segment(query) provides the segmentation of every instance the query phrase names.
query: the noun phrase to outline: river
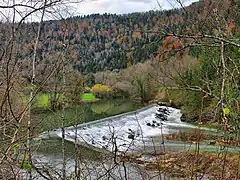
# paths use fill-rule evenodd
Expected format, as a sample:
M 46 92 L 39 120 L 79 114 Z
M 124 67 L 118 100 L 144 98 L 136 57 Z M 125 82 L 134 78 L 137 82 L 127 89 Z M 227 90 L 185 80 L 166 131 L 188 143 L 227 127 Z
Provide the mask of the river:
M 127 113 L 77 125 L 67 127 L 64 134 L 65 138 L 65 155 L 67 175 L 69 176 L 73 173 L 79 171 L 79 177 L 81 174 L 81 179 L 141 179 L 145 176 L 145 179 L 155 179 L 159 178 L 158 172 L 144 170 L 143 166 L 130 163 L 122 164 L 124 162 L 113 154 L 115 151 L 118 155 L 159 154 L 163 152 L 179 152 L 197 148 L 193 143 L 185 142 L 177 142 L 165 140 L 164 135 L 180 132 L 190 132 L 199 129 L 205 133 L 217 135 L 219 133 L 214 129 L 200 127 L 180 121 L 181 114 L 180 110 L 166 107 L 161 107 L 156 105 L 152 105 L 133 112 Z M 42 133 L 36 140 L 39 147 L 34 155 L 35 165 L 41 169 L 51 169 L 52 171 L 44 174 L 55 174 L 52 179 L 61 179 L 61 173 L 63 165 L 62 146 L 62 131 L 60 128 Z M 200 150 L 208 152 L 217 152 L 221 150 L 219 146 L 209 145 L 206 143 L 200 143 Z M 233 153 L 239 153 L 239 149 L 233 147 L 228 149 Z M 156 118 L 156 113 L 163 114 Z M 37 179 L 41 178 L 37 175 Z

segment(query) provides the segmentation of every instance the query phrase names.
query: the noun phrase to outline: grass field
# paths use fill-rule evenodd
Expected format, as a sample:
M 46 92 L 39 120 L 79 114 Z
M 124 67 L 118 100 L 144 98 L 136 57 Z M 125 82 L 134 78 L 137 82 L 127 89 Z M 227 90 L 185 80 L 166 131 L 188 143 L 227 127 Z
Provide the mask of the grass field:
M 81 97 L 81 101 L 92 101 L 96 100 L 96 98 L 94 94 L 90 93 L 84 93 Z
M 36 98 L 36 100 L 34 104 L 36 107 L 47 107 L 49 104 L 49 95 L 47 94 L 39 94 Z
M 42 94 L 38 94 L 33 101 L 33 107 L 36 108 L 45 108 L 49 107 L 50 103 L 51 94 L 47 93 L 40 93 Z M 83 102 L 92 102 L 97 100 L 97 99 L 94 94 L 90 93 L 84 93 L 80 98 L 79 96 L 79 100 Z M 63 101 L 64 95 L 58 93 L 56 94 L 57 98 L 61 101 L 62 99 Z M 24 97 L 23 101 L 26 103 L 28 103 L 28 97 L 26 97 L 28 96 Z

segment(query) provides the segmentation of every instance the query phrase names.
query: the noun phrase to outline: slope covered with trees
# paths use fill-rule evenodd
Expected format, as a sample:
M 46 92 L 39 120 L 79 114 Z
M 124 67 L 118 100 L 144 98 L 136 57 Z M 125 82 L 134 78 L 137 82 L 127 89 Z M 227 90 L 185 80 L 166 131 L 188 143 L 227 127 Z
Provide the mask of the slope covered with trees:
M 43 23 L 41 36 L 37 52 L 37 59 L 43 68 L 51 63 L 46 57 L 56 58 L 60 51 L 66 50 L 68 54 L 66 58 L 76 70 L 85 73 L 126 68 L 131 65 L 139 62 L 143 62 L 154 57 L 158 54 L 170 49 L 176 50 L 181 48 L 185 43 L 183 39 L 163 35 L 168 33 L 183 34 L 196 34 L 200 32 L 206 32 L 213 35 L 218 27 L 213 25 L 211 29 L 206 25 L 205 19 L 208 14 L 207 10 L 216 8 L 216 2 L 208 4 L 208 1 L 201 1 L 186 8 L 167 10 L 169 11 L 151 11 L 144 13 L 135 13 L 123 15 L 109 14 L 96 14 L 84 16 L 77 16 L 65 19 L 48 21 Z M 22 40 L 24 44 L 22 47 L 23 52 L 20 56 L 19 68 L 21 71 L 29 67 L 29 59 L 33 54 L 33 41 L 38 23 L 23 24 L 19 27 L 25 35 Z M 231 32 L 235 34 L 239 29 L 239 19 L 237 15 L 228 18 L 228 28 L 225 25 L 220 28 L 225 28 L 227 32 Z M 4 23 L 1 28 L 4 32 Z
M 99 170 L 98 165 L 90 159 L 86 161 L 81 157 L 87 154 L 77 146 L 78 128 L 77 124 L 113 114 L 125 112 L 128 105 L 120 102 L 125 101 L 124 97 L 131 101 L 130 105 L 140 103 L 145 105 L 151 103 L 153 99 L 166 105 L 176 105 L 184 115 L 184 120 L 201 122 L 219 127 L 220 132 L 219 136 L 207 136 L 199 129 L 195 132 L 171 134 L 157 137 L 159 144 L 163 151 L 158 154 L 154 153 L 154 162 L 149 162 L 150 169 L 157 169 L 161 178 L 165 173 L 179 177 L 190 179 L 206 178 L 213 179 L 240 179 L 239 168 L 239 149 L 236 149 L 236 156 L 229 158 L 229 146 L 239 146 L 240 142 L 240 80 L 240 17 L 240 0 L 202 0 L 187 7 L 165 11 L 161 11 L 123 15 L 98 14 L 44 22 L 44 17 L 54 8 L 59 9 L 71 0 L 38 0 L 34 1 L 8 2 L 0 6 L 0 12 L 6 9 L 13 13 L 21 14 L 21 21 L 17 22 L 10 12 L 0 24 L 0 142 L 0 179 L 32 179 L 35 174 L 46 179 L 89 178 L 89 173 L 96 172 L 102 179 L 115 177 L 116 165 L 126 171 L 126 165 L 135 162 L 142 176 L 143 162 L 124 153 L 118 157 L 119 147 L 116 142 L 117 135 L 114 129 L 110 134 L 109 143 L 115 145 L 111 153 L 103 154 L 100 163 L 105 171 Z M 52 149 L 52 140 L 46 145 L 47 153 L 60 151 L 62 159 L 56 161 L 58 165 L 49 165 L 54 159 L 50 158 L 46 163 L 41 161 L 35 154 L 39 149 L 38 138 L 42 131 L 55 130 L 60 127 L 61 137 L 61 144 L 56 144 L 57 150 Z M 194 147 L 194 152 L 183 154 L 175 154 L 175 150 L 170 151 L 166 147 L 165 138 L 171 140 L 181 140 L 181 144 L 189 143 L 190 147 Z M 68 150 L 65 138 L 69 137 L 66 126 L 71 126 L 76 130 L 73 135 L 75 144 L 69 152 L 75 158 L 68 160 Z M 85 103 L 81 101 L 84 92 L 96 98 L 110 98 L 114 103 Z M 26 16 L 35 15 L 36 10 L 41 16 L 39 23 L 23 23 Z M 39 97 L 44 97 L 44 108 L 36 108 L 35 103 Z M 211 154 L 202 154 L 206 149 L 201 143 L 208 144 L 215 147 L 210 150 Z M 125 179 L 133 174 L 125 171 L 124 175 Z M 68 163 L 73 160 L 75 164 L 69 168 Z M 181 166 L 183 158 L 189 160 Z M 144 147 L 143 154 L 149 155 Z M 123 175 L 119 170 L 119 175 L 121 180 Z M 132 126 L 126 133 L 132 132 Z M 92 144 L 97 143 L 92 137 Z M 150 128 L 161 128 L 154 125 Z M 113 166 L 104 163 L 109 161 Z M 182 0 L 174 0 L 181 4 Z M 85 116 L 90 111 L 90 117 Z M 116 104 L 117 111 L 113 110 Z M 173 156 L 167 153 L 174 152 Z M 155 143 L 153 143 L 155 153 Z M 212 155 L 213 150 L 216 154 Z
M 159 12 L 136 13 L 125 15 L 117 15 L 105 14 L 101 15 L 97 14 L 81 17 L 74 17 L 58 21 L 48 21 L 43 23 L 43 31 L 41 37 L 42 40 L 38 48 L 38 57 L 39 61 L 44 61 L 45 57 L 56 53 L 66 48 L 68 49 L 68 58 L 71 59 L 71 63 L 75 69 L 85 73 L 106 70 L 120 69 L 125 68 L 129 65 L 149 59 L 158 49 L 161 46 L 159 42 L 161 39 L 157 32 L 162 29 L 167 31 L 170 24 L 174 29 L 183 22 L 180 10 L 171 10 L 173 11 Z M 26 37 L 23 49 L 24 54 L 21 56 L 25 59 L 29 58 L 33 52 L 33 45 L 32 38 L 34 35 L 34 31 L 36 24 L 23 24 L 22 27 L 28 35 Z M 42 62 L 44 65 L 50 62 Z M 25 65 L 27 62 L 23 62 Z

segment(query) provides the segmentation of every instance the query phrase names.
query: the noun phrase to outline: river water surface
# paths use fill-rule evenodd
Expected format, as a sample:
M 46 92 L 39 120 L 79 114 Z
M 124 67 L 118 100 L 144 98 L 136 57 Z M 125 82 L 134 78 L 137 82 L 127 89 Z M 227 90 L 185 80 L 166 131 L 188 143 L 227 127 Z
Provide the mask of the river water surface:
M 116 159 L 112 159 L 112 152 L 117 152 L 117 154 L 125 154 L 158 153 L 162 151 L 175 152 L 184 151 L 195 148 L 194 144 L 168 141 L 162 137 L 168 134 L 180 132 L 190 132 L 198 128 L 207 133 L 217 134 L 217 130 L 202 127 L 198 127 L 191 124 L 185 123 L 180 121 L 181 114 L 180 110 L 172 108 L 154 105 L 133 112 L 123 114 L 95 121 L 65 128 L 65 154 L 67 174 L 70 176 L 72 172 L 76 171 L 76 164 L 79 163 L 79 168 L 83 177 L 87 179 L 106 179 L 107 176 L 110 179 L 123 179 L 127 173 L 128 179 L 141 179 L 144 175 L 146 180 L 156 175 L 156 172 L 149 172 L 142 169 L 131 164 L 126 164 L 123 166 L 120 164 L 116 165 Z M 63 134 L 61 129 L 55 129 L 52 131 L 42 133 L 38 139 L 40 145 L 39 148 L 35 154 L 36 164 L 47 167 L 49 166 L 57 171 L 60 174 L 55 178 L 60 180 L 61 170 L 63 166 L 63 159 L 61 147 Z M 211 152 L 217 152 L 220 147 L 202 143 L 200 145 L 200 149 Z M 234 153 L 238 153 L 239 149 L 233 148 L 230 150 Z M 76 162 L 76 153 L 78 156 L 77 160 L 82 162 Z M 156 113 L 161 115 L 156 118 Z

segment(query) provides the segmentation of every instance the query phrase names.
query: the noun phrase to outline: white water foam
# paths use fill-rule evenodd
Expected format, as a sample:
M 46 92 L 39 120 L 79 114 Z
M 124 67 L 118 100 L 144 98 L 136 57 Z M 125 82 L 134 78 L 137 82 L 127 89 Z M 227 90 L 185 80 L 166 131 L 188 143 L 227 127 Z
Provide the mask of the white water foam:
M 121 151 L 133 151 L 138 145 L 142 145 L 144 141 L 154 136 L 158 136 L 162 134 L 167 134 L 177 132 L 176 128 L 170 128 L 171 126 L 180 127 L 187 127 L 192 126 L 181 122 L 180 118 L 182 114 L 181 114 L 180 110 L 173 108 L 161 106 L 154 106 L 144 110 L 135 114 L 125 115 L 119 117 L 114 117 L 105 121 L 102 121 L 98 123 L 91 124 L 87 126 L 78 126 L 77 129 L 73 127 L 70 127 L 65 130 L 65 138 L 70 141 L 80 143 L 85 143 L 98 148 L 103 148 L 112 151 L 116 150 Z M 163 108 L 169 110 L 169 115 L 167 115 L 167 120 L 163 121 L 155 117 L 156 112 L 159 108 Z M 62 137 L 62 133 L 59 128 L 55 133 L 60 137 Z

